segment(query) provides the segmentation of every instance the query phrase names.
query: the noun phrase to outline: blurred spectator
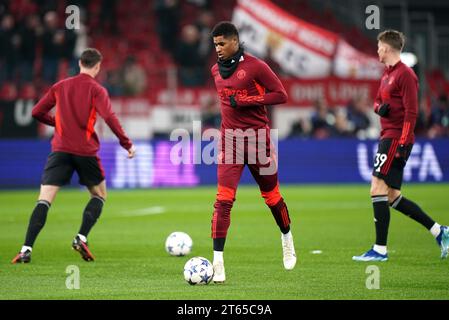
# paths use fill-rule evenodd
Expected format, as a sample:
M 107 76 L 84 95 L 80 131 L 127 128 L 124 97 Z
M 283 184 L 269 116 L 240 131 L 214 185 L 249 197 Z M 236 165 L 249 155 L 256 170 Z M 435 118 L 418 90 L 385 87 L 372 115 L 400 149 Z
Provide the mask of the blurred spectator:
M 318 99 L 314 106 L 315 110 L 311 116 L 312 132 L 312 136 L 319 139 L 327 138 L 331 135 L 333 127 L 335 123 L 335 117 L 332 112 L 329 111 L 327 103 L 325 99 Z
M 199 16 L 195 24 L 199 32 L 200 41 L 199 50 L 200 55 L 207 58 L 213 50 L 212 45 L 211 32 L 215 22 L 214 14 L 210 11 L 202 11 Z
M 366 138 L 367 131 L 370 127 L 370 120 L 368 115 L 371 107 L 368 103 L 368 101 L 364 96 L 355 97 L 347 107 L 347 116 L 351 129 L 352 133 L 356 136 L 360 138 Z
M 430 110 L 425 96 L 423 96 L 420 100 L 418 107 L 418 114 L 415 126 L 415 130 L 414 132 L 416 136 L 427 136 L 427 131 L 429 126 Z
M 117 13 L 116 15 L 117 5 L 117 0 L 102 0 L 101 4 L 100 23 L 101 28 L 104 34 L 105 33 L 111 33 L 116 34 L 118 31 L 117 24 L 118 26 Z
M 20 84 L 33 82 L 34 76 L 34 66 L 36 58 L 37 44 L 38 39 L 43 32 L 39 17 L 36 15 L 31 15 L 26 17 L 25 25 L 23 25 L 20 31 L 20 37 L 21 41 L 20 46 L 20 66 L 19 64 L 20 72 Z
M 156 26 L 162 48 L 170 52 L 170 53 L 174 53 L 176 45 L 176 40 L 178 33 L 179 26 L 180 10 L 178 0 L 155 0 L 155 15 L 158 17 Z
M 50 11 L 45 14 L 44 19 L 45 28 L 42 40 L 43 72 L 43 79 L 47 84 L 51 84 L 55 82 L 57 78 L 59 63 L 60 60 L 64 55 L 67 52 L 64 46 L 65 34 L 64 30 L 58 28 L 58 18 L 56 12 Z
M 89 41 L 88 32 L 88 28 L 86 24 L 86 21 L 87 17 L 85 11 L 82 11 L 81 14 L 80 23 L 80 27 L 79 29 L 75 29 L 76 36 L 76 40 L 74 50 L 74 54 L 77 68 L 75 68 L 78 72 L 78 62 L 77 62 L 81 56 L 82 52 L 88 47 Z
M 64 46 L 63 54 L 63 58 L 66 59 L 69 68 L 68 73 L 69 77 L 79 73 L 78 61 L 75 56 L 75 47 L 77 40 L 77 33 L 72 29 L 65 29 L 64 40 L 63 48 Z
M 57 0 L 34 0 L 34 1 L 37 5 L 39 11 L 39 15 L 42 16 L 43 16 L 48 12 L 52 11 L 53 12 L 57 12 L 58 8 L 58 2 L 61 2 Z
M 206 58 L 200 54 L 200 35 L 197 28 L 192 25 L 185 25 L 182 31 L 182 38 L 178 43 L 175 54 L 175 59 L 179 66 L 179 75 L 182 85 L 187 86 L 199 86 L 204 85 L 206 81 L 205 70 L 207 62 Z
M 3 19 L 4 15 L 8 12 L 9 2 L 8 0 L 0 0 L 0 22 Z
M 31 0 L 13 0 L 15 1 L 10 1 L 10 5 L 9 9 L 11 14 L 15 17 L 16 21 L 20 23 L 24 23 L 26 18 L 27 17 L 31 15 L 37 14 L 37 6 L 35 2 Z
M 124 94 L 128 96 L 134 96 L 142 94 L 145 90 L 147 86 L 147 81 L 146 74 L 142 66 L 138 64 L 135 58 L 131 56 L 127 58 L 124 64 L 123 71 L 124 90 Z
M 312 128 L 311 125 L 310 121 L 302 117 L 301 118 L 292 124 L 291 130 L 288 136 L 289 138 L 298 137 L 305 138 L 310 136 Z
M 349 137 L 353 136 L 353 131 L 351 128 L 349 121 L 348 122 L 346 111 L 342 109 L 339 109 L 335 114 L 335 121 L 334 125 L 331 130 L 331 137 L 340 138 Z
M 202 112 L 201 116 L 202 120 L 202 129 L 205 130 L 211 128 L 220 128 L 221 122 L 221 116 L 218 101 L 212 96 L 205 100 L 202 106 Z
M 432 107 L 430 121 L 429 138 L 445 137 L 449 137 L 449 108 L 448 99 L 447 95 L 441 95 L 436 102 Z
M 123 81 L 120 71 L 116 70 L 108 70 L 106 78 L 106 82 L 102 85 L 107 89 L 110 96 L 112 97 L 124 95 L 124 90 L 122 85 Z
M 5 15 L 1 21 L 0 30 L 0 84 L 5 81 L 10 81 L 14 80 L 18 62 L 18 57 L 20 42 L 20 37 L 14 30 L 15 23 L 14 19 L 12 15 Z

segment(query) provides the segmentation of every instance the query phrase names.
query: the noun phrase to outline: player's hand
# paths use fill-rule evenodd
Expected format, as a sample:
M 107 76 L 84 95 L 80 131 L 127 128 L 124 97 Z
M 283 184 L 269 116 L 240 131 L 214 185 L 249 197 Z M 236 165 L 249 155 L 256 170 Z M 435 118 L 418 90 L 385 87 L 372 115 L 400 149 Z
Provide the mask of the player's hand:
M 381 117 L 387 117 L 389 113 L 390 109 L 390 105 L 387 103 L 383 103 L 377 110 L 377 114 Z
M 236 108 L 237 106 L 237 101 L 236 103 L 235 95 L 231 95 L 229 96 L 230 102 L 230 104 L 232 108 Z
M 128 151 L 128 158 L 130 159 L 134 157 L 136 152 L 136 149 L 133 144 L 130 149 Z
M 395 157 L 398 158 L 405 160 L 407 159 L 408 155 L 408 151 L 405 145 L 401 144 L 402 145 L 398 145 L 396 152 Z

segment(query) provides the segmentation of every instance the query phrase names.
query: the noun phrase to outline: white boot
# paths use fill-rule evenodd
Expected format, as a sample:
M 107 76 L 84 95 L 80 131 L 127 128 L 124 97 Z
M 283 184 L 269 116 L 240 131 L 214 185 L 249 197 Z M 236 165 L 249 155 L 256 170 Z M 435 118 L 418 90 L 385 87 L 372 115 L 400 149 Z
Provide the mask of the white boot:
M 214 261 L 213 264 L 214 273 L 213 280 L 216 283 L 224 283 L 226 278 L 225 275 L 224 261 Z
M 287 270 L 292 270 L 295 266 L 297 260 L 294 247 L 293 238 L 293 237 L 290 231 L 289 233 L 285 234 L 281 234 L 282 245 L 283 251 L 283 260 L 284 268 Z

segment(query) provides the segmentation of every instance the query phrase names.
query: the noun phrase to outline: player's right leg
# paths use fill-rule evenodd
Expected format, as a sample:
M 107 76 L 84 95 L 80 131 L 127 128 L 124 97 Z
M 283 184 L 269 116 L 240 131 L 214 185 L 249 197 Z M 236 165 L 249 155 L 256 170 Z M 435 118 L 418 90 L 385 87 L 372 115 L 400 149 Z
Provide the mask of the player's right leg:
M 88 157 L 74 156 L 75 167 L 80 179 L 80 184 L 85 185 L 89 190 L 91 197 L 84 210 L 83 214 L 82 223 L 78 232 L 72 242 L 72 248 L 80 253 L 81 257 L 86 261 L 93 261 L 96 259 L 89 248 L 87 237 L 93 227 L 101 215 L 107 194 L 105 176 L 99 157 Z
M 46 222 L 48 210 L 53 202 L 60 187 L 69 182 L 74 170 L 68 154 L 59 152 L 53 152 L 48 157 L 42 178 L 40 192 L 37 203 L 32 213 L 30 218 L 25 241 L 20 252 L 16 255 L 12 261 L 12 263 L 25 263 L 30 262 L 32 249 L 36 239 Z
M 359 256 L 353 256 L 353 261 L 388 261 L 387 248 L 387 241 L 390 218 L 390 213 L 388 197 L 390 186 L 395 185 L 396 176 L 390 170 L 394 159 L 398 143 L 397 139 L 385 139 L 380 141 L 374 161 L 374 166 L 371 184 L 371 188 L 370 193 L 373 207 L 376 236 L 375 244 L 372 249 Z
M 222 283 L 226 281 L 223 254 L 227 234 L 230 224 L 230 217 L 231 211 L 235 198 L 237 188 L 244 166 L 243 164 L 221 164 L 219 163 L 217 167 L 218 176 L 218 182 L 217 193 L 211 225 L 211 230 L 213 242 L 214 257 L 213 260 L 214 274 L 213 281 L 216 283 Z

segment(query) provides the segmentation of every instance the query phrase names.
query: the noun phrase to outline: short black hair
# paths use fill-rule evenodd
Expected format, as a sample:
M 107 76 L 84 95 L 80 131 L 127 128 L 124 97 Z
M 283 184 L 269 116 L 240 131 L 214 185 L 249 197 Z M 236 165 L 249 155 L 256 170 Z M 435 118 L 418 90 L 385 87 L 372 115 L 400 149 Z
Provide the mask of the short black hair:
M 235 25 L 232 23 L 228 21 L 223 21 L 216 24 L 211 33 L 212 37 L 215 37 L 222 36 L 226 38 L 232 37 L 233 36 L 237 36 L 235 37 L 239 38 L 239 34 L 237 29 Z
M 99 50 L 98 50 L 94 48 L 86 48 L 82 53 L 80 59 L 81 63 L 83 67 L 90 68 L 94 67 L 97 63 L 101 61 L 103 57 Z

